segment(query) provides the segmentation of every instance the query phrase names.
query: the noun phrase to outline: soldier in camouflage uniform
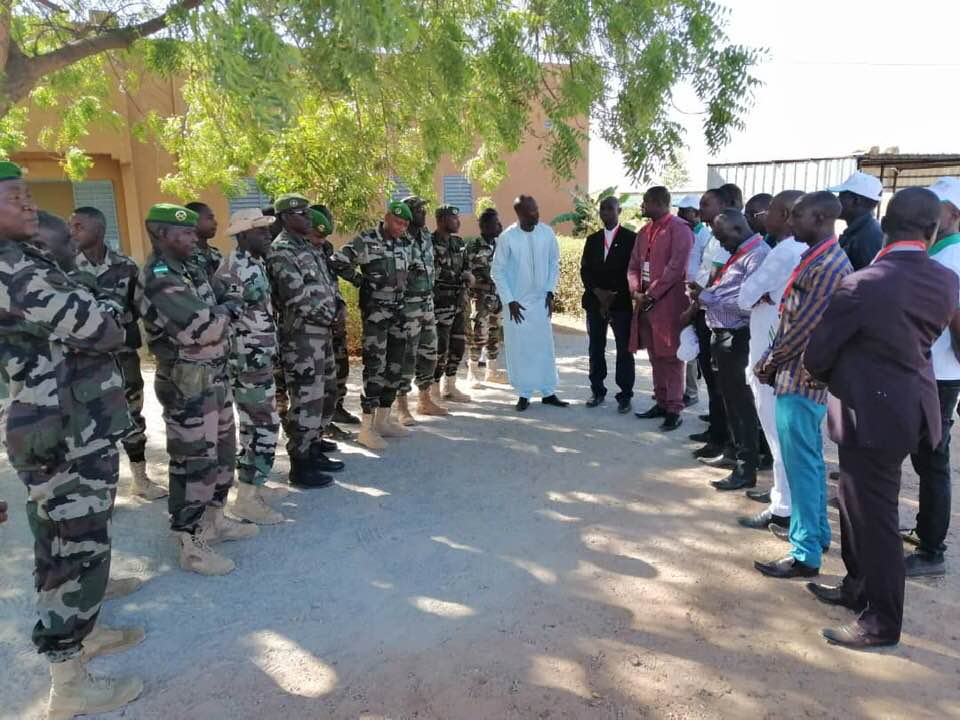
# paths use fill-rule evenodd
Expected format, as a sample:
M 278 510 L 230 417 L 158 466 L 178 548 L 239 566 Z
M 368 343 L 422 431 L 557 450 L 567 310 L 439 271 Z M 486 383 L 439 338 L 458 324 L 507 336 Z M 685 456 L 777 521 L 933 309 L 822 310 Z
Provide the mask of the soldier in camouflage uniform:
M 402 200 L 411 210 L 412 219 L 407 230 L 407 241 L 410 255 L 405 296 L 406 344 L 400 389 L 397 400 L 397 420 L 404 425 L 412 425 L 416 423 L 408 408 L 407 395 L 411 389 L 414 376 L 419 390 L 417 412 L 422 415 L 447 415 L 449 411 L 435 401 L 439 396 L 438 386 L 434 382 L 433 376 L 437 360 L 437 340 L 433 298 L 434 275 L 435 271 L 432 236 L 426 225 L 426 201 L 415 195 Z
M 273 371 L 277 353 L 277 341 L 270 285 L 264 260 L 271 242 L 269 227 L 274 218 L 265 217 L 258 208 L 238 210 L 231 217 L 227 234 L 235 238 L 238 247 L 220 265 L 217 275 L 233 294 L 239 294 L 246 303 L 241 316 L 231 328 L 229 367 L 239 422 L 238 482 L 236 500 L 231 510 L 235 516 L 259 524 L 275 524 L 284 521 L 284 516 L 269 507 L 261 491 L 273 468 L 280 421 L 276 406 L 276 393 Z
M 198 218 L 196 228 L 197 241 L 190 262 L 193 270 L 200 269 L 207 275 L 208 279 L 214 277 L 223 260 L 223 255 L 219 249 L 209 243 L 216 235 L 218 223 L 212 209 L 203 202 L 191 202 L 185 206 L 196 213 Z
M 172 527 L 180 547 L 180 564 L 183 569 L 206 575 L 226 574 L 234 569 L 234 562 L 210 549 L 210 543 L 253 537 L 257 532 L 257 525 L 235 522 L 224 515 L 224 506 L 233 480 L 236 458 L 236 437 L 231 388 L 227 368 L 229 327 L 243 314 L 244 302 L 234 295 L 217 296 L 205 273 L 188 268 L 196 237 L 197 214 L 187 208 L 163 203 L 151 207 L 145 223 L 154 249 L 141 271 L 135 297 L 149 346 L 157 361 L 154 392 L 163 407 L 169 458 L 169 509 Z
M 474 312 L 470 320 L 469 379 L 475 388 L 482 387 L 479 365 L 483 348 L 487 350 L 486 371 L 483 382 L 504 383 L 508 380 L 503 370 L 499 368 L 497 361 L 499 354 L 501 325 L 500 320 L 501 304 L 490 270 L 496 246 L 496 241 L 503 229 L 496 209 L 489 208 L 480 213 L 479 222 L 481 235 L 467 243 L 467 267 L 476 280 L 470 292 Z
M 433 235 L 436 276 L 434 288 L 434 297 L 438 339 L 437 352 L 438 359 L 434 375 L 435 382 L 443 382 L 442 397 L 455 402 L 469 402 L 471 398 L 457 388 L 457 372 L 465 351 L 465 320 L 467 287 L 472 286 L 474 279 L 470 273 L 466 261 L 465 243 L 457 233 L 460 227 L 459 209 L 450 205 L 441 205 L 436 211 L 437 229 Z
M 328 473 L 343 470 L 343 462 L 328 458 L 324 453 L 337 450 L 337 444 L 323 438 L 324 430 L 331 419 L 336 405 L 336 383 L 331 326 L 337 313 L 336 278 L 330 270 L 322 247 L 323 235 L 314 232 L 314 224 L 330 223 L 325 215 L 311 209 L 307 198 L 296 194 L 283 194 L 276 199 L 274 207 L 284 229 L 273 241 L 267 263 L 279 320 L 279 346 L 289 404 L 285 422 L 287 449 L 291 465 L 290 484 L 311 488 L 329 486 L 334 480 Z
M 408 251 L 404 236 L 412 215 L 408 206 L 401 202 L 391 202 L 382 222 L 376 227 L 362 232 L 330 258 L 331 265 L 339 275 L 360 288 L 360 307 L 363 324 L 363 375 L 364 389 L 361 398 L 363 417 L 358 441 L 372 450 L 385 448 L 384 437 L 403 437 L 410 431 L 391 419 L 391 407 L 399 389 L 406 341 L 404 314 L 404 294 L 408 272 Z
M 117 441 L 131 430 L 119 367 L 111 355 L 123 345 L 125 335 L 120 323 L 120 308 L 108 302 L 101 306 L 91 293 L 63 273 L 50 253 L 29 241 L 37 230 L 37 214 L 18 166 L 5 160 L 0 163 L 0 372 L 9 387 L 5 440 L 7 456 L 28 491 L 26 510 L 34 538 L 35 570 L 39 619 L 32 633 L 35 646 L 49 659 L 52 682 L 48 710 L 50 718 L 105 712 L 122 707 L 137 697 L 144 686 L 138 678 L 92 679 L 85 669 L 84 660 L 106 652 L 116 652 L 143 640 L 143 630 L 113 631 L 96 625 L 109 576 L 111 549 L 110 518 L 118 477 Z
M 137 312 L 134 303 L 134 295 L 139 269 L 133 260 L 108 247 L 105 241 L 106 221 L 102 211 L 92 207 L 76 208 L 70 219 L 70 233 L 77 250 L 73 274 L 85 284 L 117 302 L 124 310 L 123 320 L 126 336 L 124 347 L 117 354 L 124 380 L 125 393 L 136 431 L 122 441 L 131 466 L 133 494 L 148 500 L 154 500 L 167 496 L 167 490 L 147 477 L 145 457 L 146 438 L 146 424 L 142 414 L 144 381 L 142 377 L 138 350 L 142 344 Z

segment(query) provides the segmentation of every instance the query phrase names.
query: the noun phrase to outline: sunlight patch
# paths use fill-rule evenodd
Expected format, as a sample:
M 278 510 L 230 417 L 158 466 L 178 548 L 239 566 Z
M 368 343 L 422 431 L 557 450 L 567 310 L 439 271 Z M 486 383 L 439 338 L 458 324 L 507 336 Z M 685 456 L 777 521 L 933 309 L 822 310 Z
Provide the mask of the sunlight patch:
M 292 640 L 272 631 L 264 630 L 252 634 L 251 639 L 258 652 L 250 659 L 282 689 L 289 694 L 311 698 L 319 698 L 331 692 L 337 686 L 338 678 L 334 669 Z
M 476 614 L 474 610 L 468 606 L 463 604 L 450 601 L 446 601 L 425 596 L 414 596 L 409 599 L 412 605 L 423 612 L 447 618 L 459 618 L 472 616 Z
M 475 547 L 468 545 L 457 543 L 444 536 L 432 536 L 431 540 L 447 546 L 453 549 L 465 551 L 473 553 L 481 553 L 482 551 Z
M 338 480 L 335 484 L 347 490 L 375 497 L 389 496 L 390 493 L 375 487 L 367 486 L 361 486 L 343 482 Z

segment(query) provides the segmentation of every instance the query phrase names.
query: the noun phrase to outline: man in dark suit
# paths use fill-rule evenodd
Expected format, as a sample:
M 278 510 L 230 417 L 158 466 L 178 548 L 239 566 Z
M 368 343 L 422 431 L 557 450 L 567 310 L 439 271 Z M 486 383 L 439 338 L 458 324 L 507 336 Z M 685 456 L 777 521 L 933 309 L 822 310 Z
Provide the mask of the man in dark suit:
M 586 238 L 579 271 L 585 289 L 581 305 L 586 311 L 589 346 L 591 395 L 586 407 L 596 407 L 605 400 L 607 368 L 605 356 L 608 326 L 613 328 L 617 354 L 615 379 L 620 391 L 616 394 L 619 413 L 624 414 L 630 411 L 635 379 L 634 359 L 628 348 L 632 314 L 632 303 L 627 281 L 627 270 L 636 237 L 636 233 L 618 224 L 621 208 L 617 197 L 609 196 L 601 201 L 598 212 L 604 227 Z
M 936 195 L 924 188 L 908 188 L 894 195 L 882 223 L 888 241 L 871 265 L 843 279 L 809 342 L 805 356 L 805 367 L 814 377 L 827 383 L 830 393 L 828 420 L 830 434 L 839 447 L 840 473 L 839 491 L 842 555 L 848 574 L 838 587 L 809 583 L 808 588 L 822 601 L 860 611 L 857 623 L 823 630 L 823 635 L 833 643 L 859 648 L 897 644 L 901 633 L 904 592 L 904 560 L 899 532 L 898 499 L 902 462 L 924 442 L 937 445 L 941 434 L 939 398 L 931 360 L 931 347 L 949 322 L 956 308 L 959 282 L 956 274 L 928 257 L 927 248 L 935 238 L 941 210 Z

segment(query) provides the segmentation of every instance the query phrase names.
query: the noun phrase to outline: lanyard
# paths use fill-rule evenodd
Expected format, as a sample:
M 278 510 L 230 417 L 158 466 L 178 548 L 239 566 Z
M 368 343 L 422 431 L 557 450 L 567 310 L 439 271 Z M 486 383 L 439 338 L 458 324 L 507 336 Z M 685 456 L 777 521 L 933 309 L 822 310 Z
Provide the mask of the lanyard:
M 914 248 L 921 251 L 926 251 L 926 242 L 919 240 L 915 240 L 913 241 L 899 241 L 891 243 L 882 248 L 877 254 L 871 264 L 875 263 L 881 259 L 890 252 L 900 248 Z
M 956 233 L 945 237 L 936 242 L 928 251 L 928 255 L 931 256 L 935 255 L 947 247 L 960 243 L 960 233 Z
M 652 223 L 650 234 L 650 237 L 647 244 L 644 262 L 649 262 L 652 251 L 659 236 L 667 226 L 667 222 L 665 221 L 661 223 L 657 222 Z
M 758 235 L 751 240 L 740 247 L 728 260 L 717 273 L 711 286 L 718 285 L 722 277 L 731 266 L 761 242 L 763 238 Z
M 796 280 L 814 261 L 825 253 L 838 243 L 836 236 L 824 241 L 805 258 L 801 261 L 791 274 L 784 289 L 778 309 L 778 313 L 782 315 L 784 307 L 788 297 L 791 293 Z

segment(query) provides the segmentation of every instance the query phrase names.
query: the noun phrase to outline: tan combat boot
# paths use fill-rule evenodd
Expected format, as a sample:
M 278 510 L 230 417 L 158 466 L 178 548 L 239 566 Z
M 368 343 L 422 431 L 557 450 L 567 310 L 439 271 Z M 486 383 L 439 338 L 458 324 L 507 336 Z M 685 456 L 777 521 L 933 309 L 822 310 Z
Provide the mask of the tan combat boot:
M 243 482 L 238 482 L 236 497 L 231 509 L 232 514 L 241 519 L 260 525 L 270 525 L 283 522 L 285 518 L 282 514 L 269 507 L 265 501 L 259 486 Z
M 375 418 L 374 413 L 362 413 L 361 426 L 357 438 L 357 442 L 367 448 L 373 450 L 382 450 L 386 448 L 386 443 L 375 427 Z
M 420 388 L 418 396 L 418 403 L 417 410 L 418 414 L 428 416 L 445 416 L 449 414 L 449 410 L 444 406 L 435 401 L 433 389 L 436 385 L 432 384 L 427 388 Z
M 463 403 L 467 403 L 471 401 L 471 397 L 460 391 L 457 387 L 457 378 L 455 374 L 454 376 L 443 376 L 443 390 L 442 394 L 443 398 L 454 402 Z
M 92 630 L 82 642 L 82 659 L 88 660 L 98 657 L 105 656 L 124 651 L 141 643 L 145 638 L 145 630 L 141 628 L 109 628 L 98 621 Z
M 376 409 L 375 413 L 374 426 L 377 432 L 384 438 L 399 438 L 408 436 L 411 432 L 394 420 L 391 416 L 391 408 L 381 408 Z
M 139 678 L 130 676 L 117 678 L 91 677 L 87 672 L 81 659 L 77 657 L 66 661 L 50 664 L 51 684 L 48 706 L 48 720 L 70 720 L 79 715 L 94 715 L 108 712 L 121 708 L 136 699 L 143 690 L 143 683 Z
M 508 379 L 505 371 L 499 367 L 498 359 L 488 359 L 487 362 L 485 377 L 485 382 L 497 384 L 508 384 Z
M 153 501 L 168 496 L 168 490 L 159 484 L 152 481 L 146 474 L 146 463 L 143 461 L 130 463 L 132 476 L 131 493 L 136 496 L 149 501 Z
M 204 512 L 202 522 L 208 523 L 212 530 L 211 534 L 205 538 L 209 544 L 217 544 L 221 542 L 248 539 L 256 536 L 259 532 L 259 528 L 255 524 L 236 521 L 226 516 L 223 508 L 208 507 Z
M 235 565 L 232 560 L 218 554 L 210 548 L 205 535 L 211 531 L 207 528 L 198 527 L 196 533 L 182 532 L 177 533 L 177 538 L 180 545 L 180 556 L 179 560 L 181 569 L 203 575 L 224 575 L 235 570 Z
M 474 389 L 483 389 L 483 380 L 479 366 L 479 362 L 470 360 L 468 363 L 468 373 L 467 382 L 470 387 Z
M 416 420 L 410 412 L 408 402 L 407 394 L 402 394 L 397 396 L 396 405 L 397 410 L 396 415 L 396 420 L 400 425 L 407 426 L 411 426 L 416 424 Z
M 138 591 L 143 585 L 143 581 L 136 577 L 116 578 L 111 577 L 108 581 L 104 598 L 105 601 L 124 597 Z

